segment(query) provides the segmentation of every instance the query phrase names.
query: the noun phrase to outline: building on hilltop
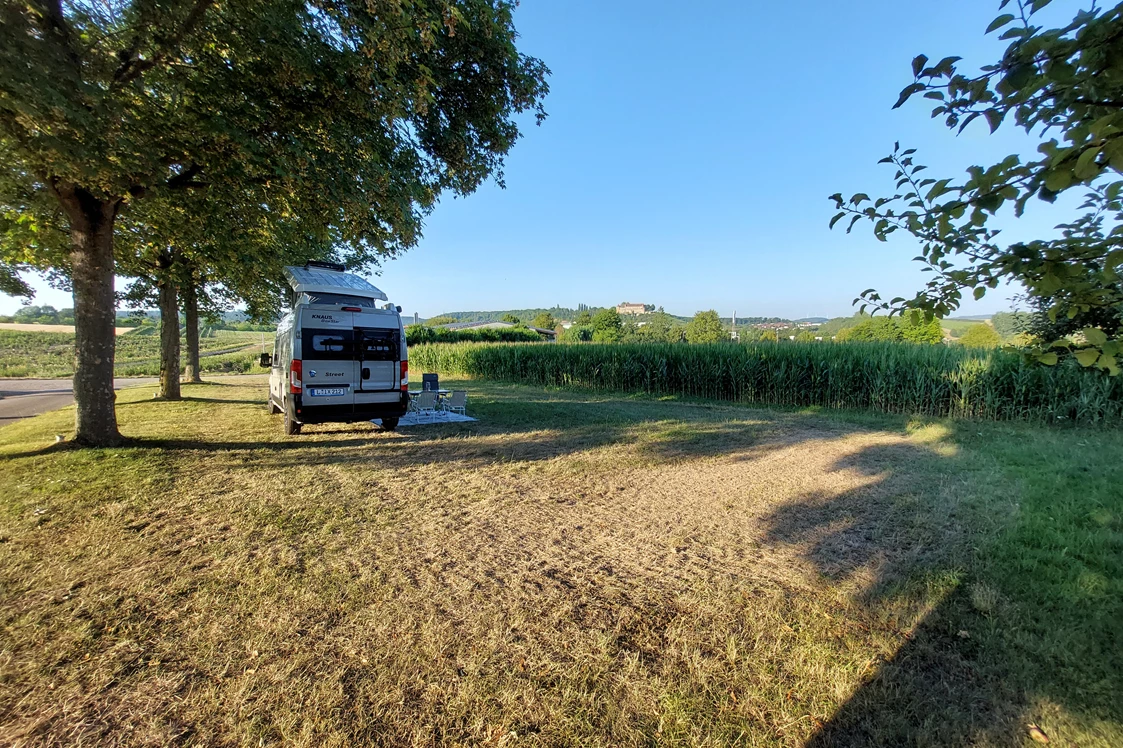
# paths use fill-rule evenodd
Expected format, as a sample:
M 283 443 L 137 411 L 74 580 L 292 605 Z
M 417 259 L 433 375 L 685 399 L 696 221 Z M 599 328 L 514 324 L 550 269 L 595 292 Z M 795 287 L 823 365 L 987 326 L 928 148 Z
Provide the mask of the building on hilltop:
M 639 304 L 626 302 L 624 302 L 616 306 L 617 313 L 623 315 L 623 314 L 640 315 L 653 310 L 653 306 L 640 303 Z

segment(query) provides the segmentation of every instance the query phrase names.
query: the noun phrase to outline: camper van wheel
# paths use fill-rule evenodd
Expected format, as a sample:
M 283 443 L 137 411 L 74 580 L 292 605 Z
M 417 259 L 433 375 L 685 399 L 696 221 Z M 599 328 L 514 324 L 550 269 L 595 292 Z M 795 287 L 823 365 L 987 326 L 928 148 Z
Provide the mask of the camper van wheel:
M 396 430 L 399 422 L 399 418 L 382 418 L 381 421 L 382 429 L 388 431 L 392 431 Z
M 285 434 L 291 436 L 300 434 L 302 424 L 295 418 L 294 406 L 291 400 L 286 399 L 284 411 L 284 430 Z
M 278 414 L 282 412 L 282 409 L 277 406 L 273 400 L 271 396 L 269 396 L 267 405 L 269 413 L 272 415 Z

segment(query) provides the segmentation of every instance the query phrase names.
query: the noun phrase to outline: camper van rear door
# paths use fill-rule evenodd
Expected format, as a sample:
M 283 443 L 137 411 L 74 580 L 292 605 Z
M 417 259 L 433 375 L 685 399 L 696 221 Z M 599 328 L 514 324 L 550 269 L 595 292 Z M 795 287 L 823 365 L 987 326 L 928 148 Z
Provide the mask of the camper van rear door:
M 357 386 L 354 369 L 355 338 L 352 328 L 352 313 L 333 310 L 305 309 L 302 316 L 301 345 L 303 364 L 303 383 L 307 405 L 350 405 L 354 403 L 354 391 Z
M 360 384 L 359 392 L 373 391 L 382 392 L 398 389 L 398 361 L 400 354 L 400 331 L 395 328 L 359 328 L 355 330 L 356 346 L 356 366 Z

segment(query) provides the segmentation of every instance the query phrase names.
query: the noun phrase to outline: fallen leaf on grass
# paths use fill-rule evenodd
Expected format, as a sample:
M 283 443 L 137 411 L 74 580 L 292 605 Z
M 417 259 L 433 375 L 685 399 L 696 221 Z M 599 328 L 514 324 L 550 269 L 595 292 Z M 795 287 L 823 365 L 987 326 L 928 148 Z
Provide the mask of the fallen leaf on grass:
M 1030 736 L 1032 740 L 1039 743 L 1046 744 L 1050 742 L 1049 738 L 1042 729 L 1035 724 L 1031 723 L 1027 727 Z

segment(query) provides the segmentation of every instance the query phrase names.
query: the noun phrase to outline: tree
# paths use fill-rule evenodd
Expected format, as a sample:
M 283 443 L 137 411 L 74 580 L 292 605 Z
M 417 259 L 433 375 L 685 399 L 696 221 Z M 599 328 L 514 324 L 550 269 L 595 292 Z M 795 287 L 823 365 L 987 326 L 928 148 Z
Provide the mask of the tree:
M 50 268 L 67 275 L 75 293 L 77 442 L 107 446 L 119 442 L 113 395 L 115 230 L 119 215 L 149 197 L 200 190 L 248 188 L 278 196 L 271 208 L 315 219 L 353 248 L 406 248 L 416 243 L 422 220 L 444 189 L 466 195 L 493 174 L 502 186 L 502 160 L 520 134 L 512 115 L 532 108 L 541 120 L 547 70 L 541 62 L 516 51 L 511 2 L 479 0 L 425 0 L 384 6 L 355 0 L 296 2 L 286 0 L 122 2 L 112 4 L 9 2 L 0 7 L 0 210 L 4 216 L 0 281 L 24 267 Z M 33 237 L 25 224 L 66 227 L 66 242 Z M 10 217 L 17 209 L 24 225 Z
M 457 319 L 453 317 L 445 315 L 446 316 L 436 316 L 425 321 L 425 325 L 432 327 L 449 324 L 453 324 L 457 322 Z
M 896 319 L 885 316 L 879 316 L 867 319 L 854 326 L 842 330 L 836 335 L 836 340 L 846 342 L 869 342 L 878 341 L 885 342 L 890 341 L 894 342 L 902 340 L 901 328 Z
M 588 325 L 582 325 L 574 324 L 563 332 L 562 339 L 565 342 L 588 342 L 593 340 L 594 332 L 593 328 Z
M 1004 340 L 1028 331 L 1032 322 L 1032 315 L 1024 312 L 998 312 L 990 320 L 996 333 Z
M 593 316 L 590 323 L 593 330 L 592 340 L 596 342 L 611 343 L 621 342 L 623 324 L 620 316 L 614 308 L 607 308 L 599 311 Z
M 522 325 L 522 321 L 516 316 L 510 313 L 506 313 L 501 316 L 501 321 L 511 324 L 516 325 Z
M 958 57 L 947 57 L 932 65 L 924 54 L 912 60 L 913 82 L 903 89 L 895 108 L 919 94 L 937 103 L 931 114 L 959 132 L 981 116 L 993 132 L 1008 122 L 1041 140 L 1039 158 L 1024 162 L 1016 153 L 991 166 L 971 166 L 962 181 L 921 176 L 924 166 L 913 162 L 915 149 L 900 150 L 899 143 L 883 161 L 896 171 L 897 193 L 873 201 L 864 193 L 831 196 L 838 210 L 830 225 L 850 216 L 849 231 L 858 220 L 868 219 L 878 240 L 900 230 L 909 233 L 922 244 L 920 260 L 933 277 L 913 299 L 895 298 L 887 302 L 872 288 L 855 300 L 895 313 L 909 308 L 942 318 L 959 307 L 964 291 L 979 299 L 1002 281 L 1019 281 L 1052 319 L 1068 318 L 1073 328 L 1085 327 L 1089 345 L 1075 356 L 1082 363 L 1118 373 L 1123 304 L 1120 270 L 1123 260 L 1123 124 L 1123 68 L 1116 63 L 1123 53 L 1123 5 L 1104 10 L 1093 2 L 1066 26 L 1048 29 L 1033 22 L 1050 0 L 1016 0 L 1015 12 L 1002 12 L 987 29 L 1010 42 L 1000 60 L 974 73 L 961 72 Z M 1035 199 L 1052 202 L 1069 190 L 1084 190 L 1084 200 L 1073 219 L 1059 226 L 1061 237 L 1005 244 L 989 221 L 1005 207 L 1020 217 Z M 1057 363 L 1058 351 L 1039 350 L 1037 358 L 1045 364 Z M 999 10 L 1006 10 L 1011 0 L 1002 0 Z
M 959 342 L 966 347 L 975 348 L 997 348 L 1001 343 L 1001 339 L 997 331 L 989 325 L 981 323 L 968 327 L 964 334 L 959 338 Z
M 699 312 L 687 323 L 685 331 L 685 340 L 690 343 L 714 343 L 729 340 L 729 336 L 724 328 L 718 314 L 713 310 Z
M 592 316 L 589 310 L 587 308 L 579 311 L 579 312 L 574 321 L 574 325 L 584 326 L 591 325 L 592 321 Z
M 547 312 L 540 312 L 532 321 L 531 326 L 541 329 L 553 330 L 557 325 L 557 321 L 551 313 Z
M 649 316 L 643 325 L 636 328 L 635 339 L 642 342 L 681 342 L 683 338 L 683 326 L 673 317 L 660 309 Z
M 50 324 L 61 324 L 60 313 L 54 307 L 49 305 L 35 306 L 24 306 L 16 311 L 13 317 L 16 322 L 25 323 Z
M 877 316 L 871 317 L 852 327 L 845 328 L 836 335 L 836 340 L 846 342 L 868 342 L 872 341 L 887 342 L 908 342 L 930 344 L 937 344 L 943 341 L 943 331 L 937 319 L 926 320 L 919 313 L 899 317 Z
M 943 342 L 944 334 L 942 327 L 938 319 L 926 319 L 919 313 L 914 316 L 910 314 L 896 320 L 901 332 L 901 341 L 926 344 L 938 344 Z

